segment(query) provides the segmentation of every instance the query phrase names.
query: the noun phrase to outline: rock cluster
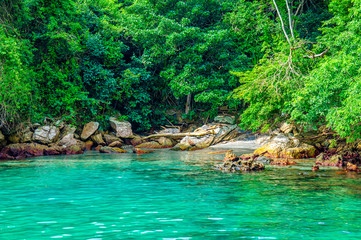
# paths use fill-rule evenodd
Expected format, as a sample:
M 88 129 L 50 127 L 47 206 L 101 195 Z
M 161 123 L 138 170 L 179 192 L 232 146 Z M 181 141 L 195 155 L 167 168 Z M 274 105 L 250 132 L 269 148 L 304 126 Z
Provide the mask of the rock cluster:
M 224 172 L 235 172 L 239 171 L 244 172 L 255 171 L 264 170 L 265 168 L 264 164 L 256 159 L 254 158 L 250 158 L 246 160 L 243 159 L 230 152 L 227 152 L 224 159 L 222 163 L 215 166 L 215 168 Z

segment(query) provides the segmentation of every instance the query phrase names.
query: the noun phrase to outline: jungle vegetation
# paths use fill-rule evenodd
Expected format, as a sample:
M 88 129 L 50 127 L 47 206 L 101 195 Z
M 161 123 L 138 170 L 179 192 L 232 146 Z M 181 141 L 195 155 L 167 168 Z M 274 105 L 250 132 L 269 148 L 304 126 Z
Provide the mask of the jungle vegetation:
M 338 134 L 353 140 L 361 137 L 361 44 L 361 0 L 183 0 L 1 0 L 0 5 L 0 129 L 10 131 L 17 123 L 41 121 L 44 117 L 60 119 L 75 124 L 82 124 L 93 119 L 105 124 L 111 115 L 128 120 L 140 131 L 178 121 L 174 113 L 181 112 L 184 119 L 208 121 L 222 109 L 239 114 L 240 124 L 245 129 L 268 131 L 284 121 L 296 123 L 305 129 L 316 128 L 325 124 Z

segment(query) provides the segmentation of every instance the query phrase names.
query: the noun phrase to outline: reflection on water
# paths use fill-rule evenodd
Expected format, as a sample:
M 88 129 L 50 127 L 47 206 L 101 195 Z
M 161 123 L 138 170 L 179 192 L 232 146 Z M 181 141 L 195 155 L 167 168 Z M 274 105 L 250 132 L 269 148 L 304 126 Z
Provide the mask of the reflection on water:
M 208 154 L 210 150 L 191 152 L 174 152 L 166 150 L 160 150 L 150 154 L 136 155 L 131 153 L 125 154 L 100 154 L 92 152 L 85 155 L 74 156 L 42 157 L 20 161 L 0 162 L 0 239 L 48 239 L 52 238 L 85 239 L 275 239 L 357 239 L 361 237 L 360 229 L 361 195 L 360 175 L 341 173 L 334 169 L 329 170 L 325 169 L 315 173 L 311 171 L 312 160 L 305 160 L 294 166 L 288 167 L 269 166 L 264 172 L 225 174 L 212 169 L 215 162 L 223 159 L 223 154 Z M 249 152 L 244 150 L 236 154 Z

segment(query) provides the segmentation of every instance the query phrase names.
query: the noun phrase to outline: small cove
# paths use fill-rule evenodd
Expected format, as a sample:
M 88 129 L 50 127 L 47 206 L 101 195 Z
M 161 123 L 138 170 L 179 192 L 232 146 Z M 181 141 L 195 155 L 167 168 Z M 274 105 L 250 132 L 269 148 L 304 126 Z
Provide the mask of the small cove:
M 151 154 L 137 155 L 131 153 L 121 154 L 103 154 L 92 152 L 81 155 L 33 158 L 19 161 L 8 161 L 0 162 L 0 239 L 200 239 L 358 239 L 361 235 L 359 228 L 361 211 L 361 180 L 358 174 L 338 174 L 336 169 L 323 170 L 316 173 L 311 171 L 313 160 L 305 160 L 294 166 L 287 167 L 267 166 L 265 171 L 260 172 L 228 174 L 211 169 L 215 162 L 223 159 L 224 154 L 209 154 L 213 148 L 194 152 L 175 152 L 167 150 L 158 150 Z M 248 149 L 236 149 L 235 154 L 252 152 Z

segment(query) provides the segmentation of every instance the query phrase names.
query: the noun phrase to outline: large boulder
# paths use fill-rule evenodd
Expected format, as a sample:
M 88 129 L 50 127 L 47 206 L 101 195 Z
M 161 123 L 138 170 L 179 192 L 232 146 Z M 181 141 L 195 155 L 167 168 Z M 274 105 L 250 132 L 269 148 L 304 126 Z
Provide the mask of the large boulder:
M 131 123 L 130 123 L 126 121 L 118 121 L 116 118 L 112 117 L 109 120 L 109 122 L 111 126 L 115 132 L 117 137 L 126 138 L 132 138 L 133 136 L 132 128 Z
M 317 152 L 316 148 L 310 145 L 299 142 L 299 140 L 293 137 L 288 137 L 282 134 L 280 134 L 270 140 L 270 141 L 260 148 L 254 151 L 254 155 L 264 156 L 272 158 L 287 158 L 296 159 L 307 158 L 311 158 L 316 156 Z
M 74 133 L 72 133 L 65 135 L 58 143 L 59 146 L 69 147 L 70 146 L 78 144 L 78 140 L 74 138 Z
M 171 141 L 173 140 L 165 137 L 160 137 L 158 140 L 158 142 L 161 146 L 163 148 L 169 148 L 174 146 L 175 145 L 173 141 Z
M 114 147 L 102 146 L 99 150 L 100 153 L 126 153 L 128 152 L 124 150 L 119 148 Z
M 86 140 L 97 131 L 99 127 L 99 123 L 97 122 L 90 122 L 88 123 L 84 126 L 84 127 L 80 137 L 84 142 Z
M 58 127 L 46 125 L 48 126 L 44 126 L 37 129 L 35 131 L 32 138 L 33 140 L 44 144 L 49 144 L 57 141 L 59 137 L 60 133 L 59 129 L 57 128 Z

